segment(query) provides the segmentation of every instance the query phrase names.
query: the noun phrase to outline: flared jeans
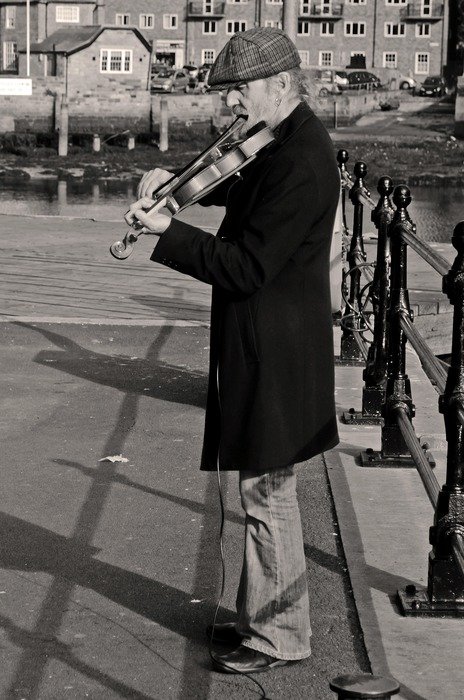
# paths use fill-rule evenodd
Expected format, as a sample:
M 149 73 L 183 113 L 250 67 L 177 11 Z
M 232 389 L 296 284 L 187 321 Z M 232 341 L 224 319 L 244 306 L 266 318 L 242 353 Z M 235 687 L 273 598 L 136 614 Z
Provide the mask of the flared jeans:
M 281 659 L 298 660 L 310 656 L 310 638 L 311 634 L 305 557 L 301 521 L 296 492 L 296 475 L 294 466 L 269 471 L 265 473 L 248 471 L 240 473 L 240 490 L 242 505 L 246 515 L 244 557 L 236 604 L 238 613 L 237 632 L 243 636 L 243 645 Z

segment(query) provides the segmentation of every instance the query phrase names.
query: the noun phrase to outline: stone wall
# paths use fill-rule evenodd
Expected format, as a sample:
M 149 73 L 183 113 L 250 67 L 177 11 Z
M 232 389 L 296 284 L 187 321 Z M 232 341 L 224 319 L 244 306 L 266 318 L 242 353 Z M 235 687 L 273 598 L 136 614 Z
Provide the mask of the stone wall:
M 203 123 L 212 122 L 219 126 L 227 125 L 232 118 L 219 93 L 203 94 L 151 94 L 146 90 L 126 88 L 122 89 L 76 93 L 68 96 L 69 128 L 70 133 L 91 133 L 110 134 L 128 130 L 134 133 L 150 133 L 157 129 L 160 118 L 160 103 L 163 98 L 168 106 L 169 122 L 174 123 Z M 57 128 L 63 90 L 62 80 L 49 78 L 33 78 L 33 96 L 0 96 L 0 133 L 15 131 L 19 133 L 51 133 Z M 379 100 L 386 98 L 387 92 L 361 92 L 354 95 L 343 94 L 336 97 L 319 98 L 310 102 L 314 110 L 328 126 L 332 126 L 334 121 L 334 102 L 336 106 L 337 123 L 341 125 L 353 122 L 356 118 L 377 108 Z
M 464 76 L 458 77 L 456 98 L 455 109 L 455 134 L 457 137 L 464 138 Z

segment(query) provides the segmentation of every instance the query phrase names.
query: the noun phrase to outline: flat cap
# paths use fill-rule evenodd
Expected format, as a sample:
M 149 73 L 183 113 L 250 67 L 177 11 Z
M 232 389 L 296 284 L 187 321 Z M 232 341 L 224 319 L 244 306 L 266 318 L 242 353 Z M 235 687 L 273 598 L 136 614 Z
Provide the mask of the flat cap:
M 258 27 L 234 35 L 220 52 L 211 69 L 208 78 L 208 86 L 217 89 L 226 89 L 235 83 L 262 79 L 299 66 L 301 59 L 293 42 L 282 30 L 276 28 Z

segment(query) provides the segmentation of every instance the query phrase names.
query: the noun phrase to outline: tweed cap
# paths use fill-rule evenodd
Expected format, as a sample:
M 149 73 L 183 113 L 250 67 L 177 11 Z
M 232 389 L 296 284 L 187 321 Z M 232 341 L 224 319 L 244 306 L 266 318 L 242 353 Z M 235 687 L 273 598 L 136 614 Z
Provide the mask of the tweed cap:
M 237 33 L 232 37 L 219 54 L 210 71 L 208 78 L 208 86 L 219 90 L 225 89 L 238 82 L 262 79 L 299 66 L 301 59 L 295 46 L 288 36 L 280 29 L 274 28 L 257 27 L 246 31 Z

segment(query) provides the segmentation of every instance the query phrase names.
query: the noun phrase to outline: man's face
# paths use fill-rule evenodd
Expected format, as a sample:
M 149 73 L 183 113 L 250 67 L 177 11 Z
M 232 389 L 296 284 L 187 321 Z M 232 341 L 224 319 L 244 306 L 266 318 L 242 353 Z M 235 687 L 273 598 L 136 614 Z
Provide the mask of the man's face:
M 227 106 L 232 109 L 235 116 L 247 116 L 247 131 L 261 121 L 265 121 L 269 126 L 273 126 L 273 120 L 276 110 L 276 105 L 274 97 L 271 93 L 270 87 L 267 81 L 262 79 L 253 81 L 239 83 L 228 89 L 226 100 Z

